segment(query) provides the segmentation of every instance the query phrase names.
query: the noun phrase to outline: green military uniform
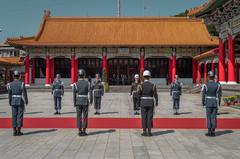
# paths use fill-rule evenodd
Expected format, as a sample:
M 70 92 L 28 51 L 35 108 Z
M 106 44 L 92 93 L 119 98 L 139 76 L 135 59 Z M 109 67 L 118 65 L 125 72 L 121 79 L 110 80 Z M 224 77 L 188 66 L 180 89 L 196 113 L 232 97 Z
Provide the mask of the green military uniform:
M 175 81 L 175 82 L 171 84 L 170 93 L 171 97 L 172 95 L 173 105 L 174 115 L 178 115 L 179 114 L 178 110 L 179 112 L 180 104 L 180 97 L 182 93 L 182 87 L 180 82 L 179 81 Z
M 54 107 L 56 111 L 55 115 L 56 114 L 60 114 L 61 107 L 61 103 L 62 97 L 64 94 L 64 86 L 62 81 L 58 79 L 57 79 L 55 80 L 54 80 L 52 88 L 52 93 L 54 100 Z
M 8 87 L 9 105 L 11 106 L 12 110 L 12 126 L 14 130 L 14 136 L 21 135 L 22 135 L 21 130 L 21 129 L 23 125 L 23 121 L 25 106 L 25 104 L 28 104 L 28 99 L 27 92 L 25 86 L 25 84 L 21 81 L 17 79 L 14 80 L 14 81 L 8 84 L 7 89 Z
M 202 93 L 202 102 L 203 106 L 206 106 L 207 125 L 208 131 L 207 136 L 215 136 L 215 130 L 217 126 L 217 118 L 218 102 L 218 95 L 221 90 L 221 89 L 220 85 L 216 82 L 212 81 L 214 80 L 209 80 L 204 86 L 203 84 Z
M 133 82 L 131 86 L 130 94 L 132 98 L 133 102 L 133 109 L 135 113 L 133 114 L 138 115 L 139 113 L 138 112 L 140 104 L 139 103 L 137 91 L 138 86 L 140 83 Z
M 141 110 L 142 122 L 143 134 L 141 135 L 146 136 L 152 136 L 151 131 L 152 126 L 153 128 L 153 117 L 155 102 L 154 104 L 154 100 L 155 98 L 156 106 L 158 105 L 158 96 L 157 92 L 156 85 L 147 80 L 146 80 L 138 87 L 137 91 L 140 102 Z M 148 133 L 146 133 L 146 129 L 148 129 Z
M 92 85 L 91 89 L 93 94 L 94 102 L 94 109 L 96 110 L 95 114 L 100 114 L 101 105 L 101 101 L 102 97 L 104 94 L 104 87 L 102 83 L 101 84 L 101 80 L 95 80 Z
M 79 134 L 80 136 L 84 136 L 88 134 L 86 134 L 86 129 L 88 125 L 88 114 L 89 104 L 92 104 L 92 94 L 90 88 L 90 83 L 87 81 L 83 79 L 79 79 L 78 82 L 73 85 L 73 92 L 74 106 L 76 107 L 77 117 L 77 126 L 79 130 Z M 83 128 L 83 132 L 82 130 Z

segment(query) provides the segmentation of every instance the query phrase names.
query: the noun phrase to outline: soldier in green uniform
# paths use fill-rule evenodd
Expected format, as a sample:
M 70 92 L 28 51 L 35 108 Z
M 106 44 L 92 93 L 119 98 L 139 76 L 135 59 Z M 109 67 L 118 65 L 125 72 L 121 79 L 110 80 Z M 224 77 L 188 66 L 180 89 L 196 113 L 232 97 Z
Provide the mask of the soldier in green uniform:
M 133 105 L 134 115 L 139 115 L 139 101 L 138 99 L 137 88 L 140 83 L 139 76 L 138 74 L 135 74 L 134 79 L 135 80 L 132 84 L 131 86 L 130 95 L 133 101 Z
M 93 93 L 94 103 L 94 109 L 97 111 L 93 114 L 97 115 L 100 115 L 101 103 L 102 96 L 104 95 L 104 87 L 101 81 L 100 76 L 99 74 L 96 74 L 96 78 L 91 87 L 92 87 L 91 89 Z
M 74 106 L 76 107 L 77 117 L 77 126 L 79 131 L 78 134 L 80 136 L 87 136 L 86 129 L 88 125 L 88 116 L 89 104 L 92 104 L 92 95 L 91 91 L 90 84 L 85 78 L 85 71 L 82 69 L 80 69 L 78 75 L 79 73 L 79 77 L 78 82 L 73 85 L 73 98 Z
M 178 75 L 176 75 L 174 81 L 171 85 L 170 92 L 171 97 L 172 95 L 173 107 L 174 115 L 179 115 L 180 101 L 180 97 L 182 93 L 182 85 L 179 81 L 178 79 Z
M 61 106 L 61 101 L 64 94 L 64 87 L 63 83 L 60 79 L 60 74 L 57 74 L 52 86 L 52 94 L 54 98 L 54 104 L 56 113 L 55 111 L 54 115 L 59 114 L 60 114 Z
M 152 136 L 151 129 L 153 126 L 153 121 L 154 107 L 155 105 L 158 106 L 158 96 L 157 92 L 156 85 L 149 81 L 151 76 L 151 75 L 150 71 L 146 70 L 143 73 L 144 81 L 142 84 L 138 86 L 137 91 L 140 102 L 142 119 L 142 125 L 143 131 L 142 136 Z M 148 128 L 148 132 L 147 130 Z
M 220 91 L 221 88 L 218 83 L 214 81 L 214 75 L 212 71 L 209 71 L 208 74 L 208 81 L 202 88 L 202 105 L 206 107 L 206 111 L 207 123 L 208 133 L 207 131 L 206 136 L 209 136 L 214 137 L 215 135 L 215 130 L 217 126 L 217 119 L 218 101 L 218 95 Z
M 28 102 L 28 98 L 27 93 L 25 86 L 25 85 L 20 79 L 20 75 L 18 71 L 14 71 L 14 81 L 13 81 L 7 85 L 8 92 L 9 104 L 11 106 L 12 110 L 12 119 L 13 135 L 16 136 L 20 136 L 24 134 L 21 131 L 21 129 L 23 125 L 23 120 L 25 108 L 25 103 L 27 106 Z

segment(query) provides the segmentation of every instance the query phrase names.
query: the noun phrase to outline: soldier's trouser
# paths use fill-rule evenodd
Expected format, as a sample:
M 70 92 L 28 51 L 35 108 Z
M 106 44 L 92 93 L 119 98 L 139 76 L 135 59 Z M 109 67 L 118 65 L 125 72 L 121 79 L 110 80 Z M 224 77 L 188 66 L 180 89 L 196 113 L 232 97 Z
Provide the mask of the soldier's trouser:
M 139 109 L 138 98 L 134 97 L 133 98 L 133 107 L 134 111 L 140 110 Z
M 217 108 L 215 107 L 206 107 L 206 111 L 207 121 L 207 128 L 210 129 L 210 128 L 215 129 L 217 125 L 217 118 L 216 120 L 217 116 Z
M 142 128 L 145 129 L 147 128 L 150 129 L 153 127 L 153 107 L 141 107 L 142 124 Z
M 22 106 L 12 106 L 12 127 L 14 128 L 18 127 L 22 127 L 23 125 L 24 109 L 24 105 L 20 105 Z
M 79 129 L 86 128 L 87 128 L 88 124 L 88 110 L 89 106 L 83 105 L 79 105 L 81 106 L 76 106 L 77 116 L 77 126 Z
M 101 97 L 94 97 L 94 107 L 96 110 L 100 110 L 101 108 Z
M 61 102 L 62 98 L 60 97 L 54 97 L 54 102 L 55 110 L 60 110 L 61 108 Z
M 173 109 L 178 110 L 179 108 L 180 103 L 180 99 L 173 99 Z

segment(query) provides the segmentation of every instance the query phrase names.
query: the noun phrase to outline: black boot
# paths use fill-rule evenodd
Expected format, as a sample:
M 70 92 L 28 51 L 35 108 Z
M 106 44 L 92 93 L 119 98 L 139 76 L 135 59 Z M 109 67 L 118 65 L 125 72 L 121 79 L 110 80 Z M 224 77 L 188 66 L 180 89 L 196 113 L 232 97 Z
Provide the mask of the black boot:
M 81 128 L 79 128 L 79 130 L 78 135 L 81 136 L 82 136 L 82 132 L 83 133 Z
M 151 129 L 150 127 L 148 130 L 148 135 L 149 137 L 152 136 Z
M 13 129 L 13 136 L 17 136 L 17 130 L 15 126 Z
M 87 136 L 88 134 L 86 132 L 86 128 L 84 128 L 83 131 L 82 136 Z
M 211 132 L 211 136 L 214 137 L 216 136 L 215 132 L 215 128 L 213 128 Z
M 204 135 L 208 136 L 211 136 L 211 129 L 209 127 L 208 131 L 209 132 Z
M 17 136 L 22 136 L 23 134 L 21 131 L 21 127 L 18 127 L 17 130 Z
M 143 128 L 143 133 L 140 135 L 145 136 L 147 136 L 148 135 L 145 128 L 144 130 Z

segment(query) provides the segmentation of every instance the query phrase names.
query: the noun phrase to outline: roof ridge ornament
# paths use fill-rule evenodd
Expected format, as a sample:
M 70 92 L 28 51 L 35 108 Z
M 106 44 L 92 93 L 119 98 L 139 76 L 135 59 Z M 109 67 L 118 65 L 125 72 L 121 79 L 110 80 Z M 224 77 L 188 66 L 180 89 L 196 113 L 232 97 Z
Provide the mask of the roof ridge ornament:
M 44 10 L 44 14 L 43 17 L 46 18 L 51 16 L 51 12 L 50 9 L 46 9 L 48 10 Z

